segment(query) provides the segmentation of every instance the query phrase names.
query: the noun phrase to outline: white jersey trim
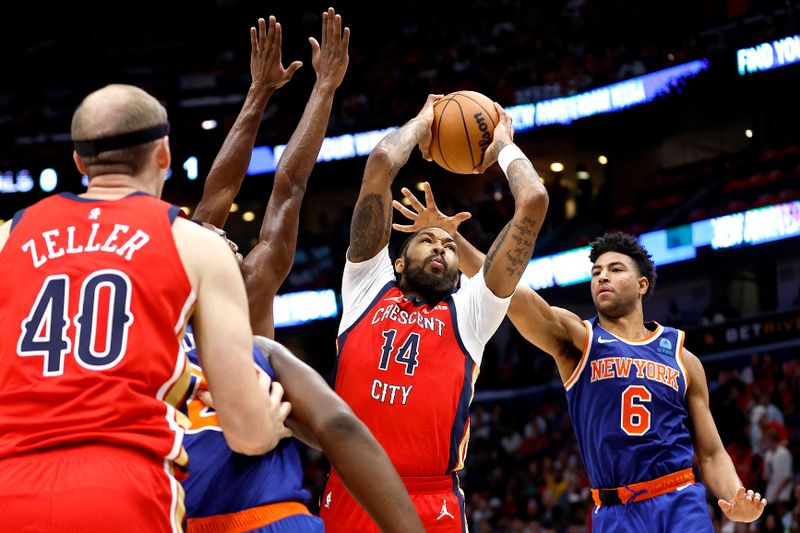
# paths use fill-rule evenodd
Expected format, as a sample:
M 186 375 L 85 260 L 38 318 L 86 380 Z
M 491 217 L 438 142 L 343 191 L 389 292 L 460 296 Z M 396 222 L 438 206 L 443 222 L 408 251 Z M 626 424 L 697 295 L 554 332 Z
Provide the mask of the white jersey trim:
M 593 326 L 590 321 L 584 320 L 583 322 L 586 329 L 585 345 L 579 362 L 572 374 L 564 384 L 565 390 L 569 391 L 575 384 L 579 380 L 582 373 L 590 356 L 591 350 L 593 343 Z

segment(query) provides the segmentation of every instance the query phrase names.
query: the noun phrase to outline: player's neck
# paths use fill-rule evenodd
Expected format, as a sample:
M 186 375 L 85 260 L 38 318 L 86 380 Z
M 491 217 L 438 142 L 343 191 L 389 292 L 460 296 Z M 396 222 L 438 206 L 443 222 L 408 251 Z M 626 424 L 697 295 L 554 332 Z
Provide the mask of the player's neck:
M 92 178 L 85 193 L 79 195 L 84 198 L 103 199 L 108 200 L 121 198 L 137 192 L 142 192 L 156 196 L 161 191 L 156 191 L 154 186 L 144 180 L 139 179 L 131 176 L 120 174 L 108 174 Z
M 650 335 L 651 332 L 645 327 L 641 310 L 636 311 L 619 317 L 610 317 L 599 314 L 598 317 L 600 326 L 609 332 L 615 335 L 626 339 L 635 340 L 640 340 Z

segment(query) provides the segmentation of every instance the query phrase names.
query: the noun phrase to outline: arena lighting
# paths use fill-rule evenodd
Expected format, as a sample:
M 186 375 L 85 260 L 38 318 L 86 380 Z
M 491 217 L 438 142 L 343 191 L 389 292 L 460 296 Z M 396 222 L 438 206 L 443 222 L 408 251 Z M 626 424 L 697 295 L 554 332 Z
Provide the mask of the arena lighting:
M 276 296 L 274 302 L 274 324 L 276 328 L 298 325 L 317 320 L 338 316 L 338 305 L 336 295 L 333 289 L 326 289 L 282 294 Z
M 598 162 L 602 165 L 606 165 L 608 162 L 608 158 L 604 155 L 600 155 L 598 158 Z
M 554 172 L 561 172 L 564 170 L 564 166 L 562 163 L 558 162 L 552 162 L 550 166 L 550 170 Z
M 707 59 L 700 59 L 575 95 L 508 107 L 506 111 L 511 115 L 516 132 L 554 124 L 568 124 L 576 120 L 600 114 L 610 113 L 650 102 L 660 96 L 679 90 L 681 80 L 693 77 L 710 67 Z M 324 138 L 317 162 L 347 159 L 367 155 L 384 136 L 398 127 L 390 127 L 384 129 Z M 273 173 L 286 145 L 272 146 L 257 146 L 253 151 L 247 175 Z
M 739 49 L 736 53 L 738 72 L 741 76 L 783 67 L 800 61 L 800 35 L 794 35 L 750 47 Z
M 230 208 L 230 212 L 233 213 L 237 212 L 239 210 L 239 206 L 236 202 L 232 203 Z
M 685 225 L 646 233 L 639 236 L 639 240 L 651 255 L 656 266 L 695 259 L 699 248 L 709 247 L 713 250 L 755 245 L 800 236 L 800 202 L 794 201 L 700 221 Z M 566 286 L 589 281 L 591 266 L 588 256 L 590 247 L 586 246 L 557 254 L 531 259 L 521 280 L 535 290 L 559 286 Z
M 210 119 L 208 120 L 203 120 L 201 124 L 201 128 L 204 130 L 211 130 L 217 127 L 218 124 L 216 120 Z
M 746 129 L 745 132 L 745 136 L 748 138 L 752 138 L 753 136 L 753 131 L 750 129 Z
M 710 219 L 668 229 L 645 233 L 639 237 L 640 242 L 647 248 L 657 266 L 694 259 L 698 248 L 708 246 L 713 250 L 750 245 L 755 245 L 800 236 L 800 202 L 790 202 Z M 591 268 L 589 257 L 590 246 L 585 246 L 556 254 L 532 259 L 523 274 L 521 281 L 535 290 L 539 290 L 557 286 L 567 286 L 589 281 Z M 274 303 L 275 327 L 294 326 L 321 319 L 336 317 L 338 313 L 337 297 L 333 289 L 326 289 L 282 294 L 277 296 Z
M 245 211 L 242 215 L 242 219 L 246 222 L 250 222 L 254 220 L 255 218 L 255 214 L 251 211 Z

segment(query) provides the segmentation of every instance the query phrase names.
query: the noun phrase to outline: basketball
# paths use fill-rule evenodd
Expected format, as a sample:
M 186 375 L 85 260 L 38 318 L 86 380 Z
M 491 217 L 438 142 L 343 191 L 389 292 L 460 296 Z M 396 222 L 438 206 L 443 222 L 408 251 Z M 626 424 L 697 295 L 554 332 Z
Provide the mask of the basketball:
M 482 163 L 485 150 L 492 141 L 494 128 L 499 118 L 492 99 L 478 92 L 472 91 L 457 91 L 447 95 L 434 104 L 434 118 L 432 126 L 432 141 L 430 150 L 433 160 L 446 170 L 461 174 L 470 174 Z

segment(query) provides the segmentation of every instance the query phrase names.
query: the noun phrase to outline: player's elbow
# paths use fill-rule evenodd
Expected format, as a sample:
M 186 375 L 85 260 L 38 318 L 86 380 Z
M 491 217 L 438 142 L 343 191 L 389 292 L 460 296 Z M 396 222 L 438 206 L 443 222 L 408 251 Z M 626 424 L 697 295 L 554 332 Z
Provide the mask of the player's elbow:
M 389 174 L 394 163 L 393 149 L 382 142 L 373 149 L 369 155 L 366 166 L 368 170 L 365 170 L 365 180 L 369 180 L 369 176 L 377 175 L 375 171 L 378 171 L 378 175 Z
M 348 409 L 337 409 L 326 417 L 318 425 L 317 431 L 319 432 L 318 437 L 319 442 L 343 442 L 351 439 L 355 437 L 362 437 L 370 432 L 363 423 L 357 418 L 353 412 Z
M 272 432 L 267 431 L 261 432 L 248 431 L 234 432 L 222 430 L 230 450 L 243 455 L 254 456 L 263 455 L 276 447 L 280 441 L 279 437 Z
M 515 209 L 518 213 L 522 213 L 531 217 L 540 217 L 547 210 L 549 203 L 549 196 L 545 188 L 542 186 L 535 185 L 524 189 L 520 191 L 515 199 Z

